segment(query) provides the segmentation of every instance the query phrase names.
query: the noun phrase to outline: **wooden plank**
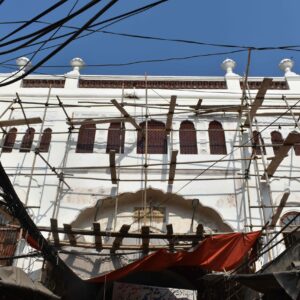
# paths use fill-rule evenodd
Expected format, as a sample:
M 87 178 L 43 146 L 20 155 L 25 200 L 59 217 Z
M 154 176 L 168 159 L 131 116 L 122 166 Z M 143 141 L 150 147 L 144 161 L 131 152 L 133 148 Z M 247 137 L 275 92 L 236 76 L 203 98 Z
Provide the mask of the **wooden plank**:
M 172 224 L 167 224 L 169 225 L 166 225 L 168 241 L 169 241 L 169 249 L 172 253 L 174 251 L 175 247 L 174 247 L 175 245 L 173 232 L 173 228 Z
M 171 95 L 171 99 L 169 109 L 167 116 L 166 127 L 166 132 L 168 135 L 171 131 L 172 127 L 172 122 L 175 108 L 176 104 L 176 101 L 177 97 L 173 95 L 172 97 Z
M 141 130 L 141 127 L 136 123 L 135 119 L 131 116 L 129 114 L 114 98 L 112 101 L 111 99 L 111 102 L 123 115 L 137 130 Z
M 131 121 L 126 118 L 122 118 L 123 117 L 119 118 L 112 118 L 97 120 L 98 119 L 78 121 L 72 121 L 75 119 L 71 119 L 71 121 L 70 121 L 65 122 L 69 125 L 78 125 L 95 124 L 99 124 L 112 123 L 129 122 Z
M 95 247 L 97 251 L 100 251 L 102 248 L 102 239 L 100 233 L 101 231 L 100 224 L 96 222 L 94 222 L 93 225 L 93 229 L 95 236 Z
M 178 150 L 173 150 L 171 156 L 171 160 L 169 170 L 169 177 L 168 184 L 173 184 L 175 176 L 176 167 L 176 163 L 177 159 Z
M 199 242 L 199 241 L 203 240 L 204 236 L 204 228 L 202 224 L 198 224 L 196 231 L 196 236 L 192 243 L 193 247 L 197 245 Z
M 115 253 L 120 247 L 124 238 L 128 232 L 130 228 L 130 225 L 123 224 L 120 230 L 120 236 L 116 237 L 113 243 L 112 247 L 110 251 L 110 253 Z
M 274 79 L 268 78 L 264 78 L 260 87 L 258 91 L 254 101 L 252 104 L 250 112 L 244 124 L 244 127 L 249 127 L 257 111 L 262 104 L 264 100 L 264 98 L 268 88 L 270 87 L 273 80 Z
M 271 216 L 271 221 L 270 226 L 274 227 L 276 224 L 281 214 L 283 209 L 285 206 L 288 199 L 290 195 L 290 191 L 289 190 L 285 192 L 284 193 L 281 198 L 279 206 L 277 207 L 272 217 Z
M 76 240 L 75 236 L 72 231 L 72 226 L 69 224 L 63 224 L 64 230 L 67 235 L 71 246 L 77 245 L 76 244 Z
M 59 240 L 58 228 L 58 224 L 57 219 L 55 219 L 51 218 L 50 221 L 51 226 L 51 230 L 54 242 L 55 245 L 59 245 L 60 241 Z
M 109 154 L 110 166 L 111 180 L 113 184 L 116 184 L 117 182 L 116 168 L 115 159 L 115 155 L 116 151 L 114 150 L 110 150 Z
M 142 226 L 141 230 L 142 238 L 142 246 L 143 254 L 148 254 L 149 252 L 149 241 L 150 227 L 148 226 Z
M 0 121 L 0 127 L 13 126 L 17 126 L 33 124 L 37 124 L 42 123 L 42 119 L 38 117 L 33 117 L 35 118 L 20 119 L 16 119 Z
M 266 179 L 266 175 L 267 173 L 269 177 L 273 176 L 278 167 L 283 160 L 286 156 L 291 147 L 296 143 L 298 143 L 300 137 L 300 133 L 299 133 L 295 131 L 289 133 L 287 137 L 282 144 L 274 157 L 268 166 L 267 169 L 262 177 L 263 181 L 264 180 Z

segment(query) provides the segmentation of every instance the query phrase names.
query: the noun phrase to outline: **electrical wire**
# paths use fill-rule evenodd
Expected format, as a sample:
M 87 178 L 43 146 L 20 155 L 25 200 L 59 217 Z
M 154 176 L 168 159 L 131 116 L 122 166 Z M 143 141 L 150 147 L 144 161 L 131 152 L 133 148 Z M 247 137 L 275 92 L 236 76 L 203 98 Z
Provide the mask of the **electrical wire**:
M 32 24 L 32 23 L 36 23 L 36 21 L 54 11 L 54 10 L 62 5 L 68 1 L 69 0 L 60 0 L 52 6 L 45 10 L 41 13 L 27 21 L 22 24 L 24 25 L 22 25 L 11 32 L 0 39 L 0 42 L 3 41 L 8 38 L 25 28 Z
M 80 29 L 64 42 L 49 54 L 41 60 L 29 70 L 24 72 L 22 75 L 16 78 L 9 81 L 5 82 L 7 79 L 1 81 L 0 83 L 0 87 L 9 85 L 20 80 L 40 67 L 40 66 L 51 58 L 63 49 L 74 40 L 74 38 L 80 35 L 84 30 L 84 29 L 90 25 L 116 3 L 120 0 L 112 0 L 101 9 L 87 22 Z M 102 0 L 96 0 L 93 2 L 98 2 Z

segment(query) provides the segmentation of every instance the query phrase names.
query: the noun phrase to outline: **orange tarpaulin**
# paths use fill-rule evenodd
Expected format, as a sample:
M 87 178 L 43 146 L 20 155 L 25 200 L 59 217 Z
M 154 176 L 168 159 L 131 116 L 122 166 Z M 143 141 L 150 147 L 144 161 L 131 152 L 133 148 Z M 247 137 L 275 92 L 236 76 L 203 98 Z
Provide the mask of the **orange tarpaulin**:
M 218 271 L 231 270 L 237 267 L 253 246 L 261 234 L 261 230 L 256 232 L 246 233 L 234 233 L 218 235 L 205 238 L 200 244 L 191 251 L 182 251 L 174 253 L 171 253 L 164 249 L 160 250 L 124 267 L 101 276 L 92 278 L 88 280 L 89 282 L 100 283 L 106 281 L 110 281 L 117 280 L 130 274 L 131 273 L 141 271 L 160 271 L 171 267 L 182 266 L 196 266 L 213 271 Z

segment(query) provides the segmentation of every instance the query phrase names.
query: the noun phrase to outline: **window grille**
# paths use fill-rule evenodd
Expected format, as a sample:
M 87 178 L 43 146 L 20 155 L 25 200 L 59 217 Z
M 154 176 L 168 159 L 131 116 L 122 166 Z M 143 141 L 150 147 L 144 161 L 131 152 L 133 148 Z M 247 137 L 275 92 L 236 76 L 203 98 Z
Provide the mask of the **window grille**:
M 153 120 L 149 120 L 151 121 L 148 121 L 148 142 L 147 153 L 152 154 L 167 154 L 167 136 L 165 126 L 166 125 L 162 122 L 157 121 Z M 143 130 L 138 131 L 137 146 L 137 154 L 141 154 L 145 153 L 145 134 L 146 122 L 143 122 L 139 124 L 142 129 Z
M 189 121 L 183 121 L 180 126 L 179 132 L 180 146 L 180 153 L 183 154 L 196 154 L 198 153 L 197 148 L 197 142 L 196 131 L 193 123 Z
M 209 136 L 210 150 L 210 154 L 227 154 L 226 144 L 224 131 L 221 123 L 220 123 L 216 121 L 212 121 L 209 125 Z
M 161 224 L 165 223 L 165 215 L 166 215 L 164 207 L 157 207 L 153 206 L 155 207 L 147 207 L 145 211 L 146 215 L 146 225 L 151 226 L 149 225 L 157 224 Z M 133 213 L 133 221 L 139 224 L 143 224 L 144 220 L 144 208 L 142 207 L 135 207 Z

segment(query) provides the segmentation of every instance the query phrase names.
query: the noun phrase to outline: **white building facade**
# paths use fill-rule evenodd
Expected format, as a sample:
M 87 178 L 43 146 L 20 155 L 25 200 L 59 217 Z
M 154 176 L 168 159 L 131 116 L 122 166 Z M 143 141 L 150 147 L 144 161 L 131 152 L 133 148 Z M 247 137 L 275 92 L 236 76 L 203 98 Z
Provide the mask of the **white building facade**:
M 300 149 L 296 142 L 299 130 L 300 102 L 300 76 L 292 72 L 292 61 L 284 60 L 279 64 L 284 73 L 282 77 L 272 78 L 266 85 L 266 93 L 259 99 L 258 94 L 264 78 L 249 77 L 245 86 L 244 78 L 234 73 L 235 62 L 227 58 L 221 65 L 225 72 L 224 77 L 126 76 L 82 75 L 81 68 L 84 64 L 80 58 L 71 60 L 72 71 L 63 75 L 32 75 L 9 86 L 0 88 L 0 106 L 1 120 L 12 122 L 2 123 L 1 162 L 12 182 L 16 191 L 38 227 L 50 227 L 50 219 L 56 219 L 59 228 L 67 224 L 73 228 L 90 229 L 94 223 L 99 223 L 102 230 L 107 232 L 107 238 L 102 239 L 103 244 L 111 245 L 110 233 L 119 231 L 123 225 L 130 225 L 129 232 L 140 232 L 143 226 L 148 226 L 153 233 L 166 233 L 171 223 L 173 232 L 179 234 L 195 234 L 199 224 L 203 225 L 205 234 L 228 232 L 247 232 L 261 229 L 268 221 L 267 240 L 299 211 L 300 201 Z M 295 131 L 295 136 L 292 143 L 285 145 L 288 151 L 281 161 L 278 153 L 290 133 Z M 286 246 L 280 242 L 261 263 L 278 255 Z M 32 270 L 40 268 L 41 264 L 38 260 L 33 264 L 29 258 L 17 263 L 23 266 L 31 265 Z M 86 236 L 77 237 L 81 245 L 93 243 L 92 237 Z M 273 171 L 267 168 L 280 160 L 279 166 Z M 87 279 L 93 273 L 77 271 Z M 138 246 L 142 243 L 137 239 L 127 243 Z M 27 61 L 19 58 L 18 63 L 21 68 Z M 61 241 L 69 240 L 64 234 L 59 235 Z M 168 242 L 156 241 L 163 248 Z M 12 74 L 0 74 L 2 80 Z

